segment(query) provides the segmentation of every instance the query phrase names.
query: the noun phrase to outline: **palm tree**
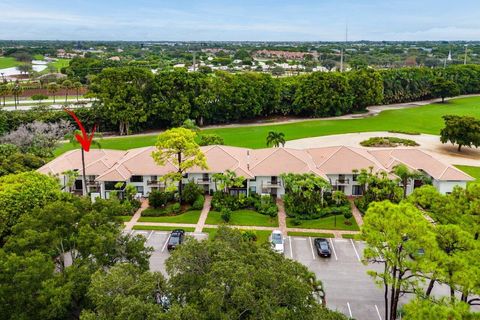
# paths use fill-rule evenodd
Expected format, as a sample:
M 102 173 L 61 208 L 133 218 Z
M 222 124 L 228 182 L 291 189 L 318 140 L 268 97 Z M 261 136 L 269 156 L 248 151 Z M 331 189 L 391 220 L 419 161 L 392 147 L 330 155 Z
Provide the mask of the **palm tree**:
M 9 88 L 7 83 L 5 82 L 4 82 L 0 84 L 0 96 L 2 96 L 3 100 L 3 106 L 5 106 L 6 95 L 10 94 L 9 93 Z
M 73 83 L 73 88 L 77 89 L 76 90 L 76 97 L 78 103 L 79 97 L 79 91 L 82 86 L 82 83 L 78 81 L 77 81 Z
M 8 89 L 13 95 L 14 96 L 15 108 L 16 109 L 19 102 L 19 96 L 23 91 L 23 89 L 21 85 L 17 82 L 13 83 L 10 83 Z
M 86 172 L 85 165 L 85 152 L 83 148 L 76 138 L 76 134 L 82 135 L 82 132 L 79 130 L 75 130 L 72 134 L 67 136 L 67 138 L 69 138 L 70 143 L 71 143 L 76 146 L 80 146 L 81 151 L 82 171 L 82 195 L 85 196 L 87 195 L 86 174 L 84 173 Z M 102 148 L 99 142 L 94 139 L 92 139 L 91 144 L 91 146 L 94 146 L 98 148 Z M 98 134 L 94 134 L 95 139 L 100 137 L 100 135 Z
M 420 172 L 416 170 L 410 170 L 407 166 L 403 164 L 398 164 L 400 165 L 397 165 L 393 168 L 392 173 L 399 177 L 401 183 L 404 191 L 403 198 L 406 198 L 407 194 L 407 188 L 409 180 L 414 179 L 423 179 L 424 175 Z
M 284 146 L 286 141 L 285 140 L 285 136 L 283 132 L 280 132 L 270 131 L 267 136 L 266 140 L 267 146 L 271 146 L 272 145 L 275 147 L 279 147 L 280 145 Z
M 65 80 L 62 84 L 62 85 L 65 90 L 65 104 L 67 104 L 67 102 L 69 90 L 73 88 L 73 85 L 71 81 L 69 80 Z
M 59 90 L 59 85 L 57 83 L 53 82 L 48 85 L 48 92 L 53 95 L 53 102 L 55 103 L 56 94 Z

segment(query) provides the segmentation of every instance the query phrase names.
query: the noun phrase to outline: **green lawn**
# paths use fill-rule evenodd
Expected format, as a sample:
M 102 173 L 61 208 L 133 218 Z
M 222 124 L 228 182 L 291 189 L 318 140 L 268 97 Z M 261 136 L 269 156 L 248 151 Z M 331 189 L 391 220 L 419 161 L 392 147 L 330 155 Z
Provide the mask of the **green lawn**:
M 407 109 L 388 110 L 381 112 L 378 116 L 359 119 L 337 120 L 316 120 L 285 124 L 262 126 L 251 126 L 235 128 L 209 129 L 201 131 L 207 133 L 216 133 L 224 139 L 226 145 L 255 148 L 265 148 L 265 138 L 269 131 L 280 131 L 284 133 L 287 140 L 291 140 L 310 137 L 358 132 L 400 130 L 433 134 L 438 134 L 444 124 L 442 116 L 448 114 L 467 115 L 480 118 L 480 96 L 451 100 L 443 104 L 438 103 L 425 106 Z M 157 135 L 147 135 L 122 138 L 105 139 L 100 141 L 103 148 L 123 150 L 154 145 Z M 56 155 L 72 149 L 73 145 L 67 144 L 56 149 Z
M 287 235 L 290 236 L 309 237 L 331 238 L 335 238 L 334 234 L 328 233 L 324 233 L 306 232 L 287 232 Z
M 362 240 L 360 236 L 360 234 L 344 234 L 343 233 L 342 238 L 346 239 L 361 240 Z
M 33 57 L 34 60 L 42 60 L 43 62 L 44 58 L 44 55 L 40 54 L 35 54 Z
M 0 57 L 0 69 L 15 67 L 21 64 L 18 62 L 15 58 L 11 57 Z
M 60 72 L 61 68 L 70 66 L 69 65 L 70 61 L 69 59 L 59 59 L 53 62 L 51 62 L 47 65 L 52 66 L 53 66 L 58 70 L 56 71 Z
M 454 166 L 463 171 L 471 176 L 477 180 L 473 181 L 471 182 L 480 182 L 480 167 L 473 166 L 457 165 L 456 165 Z
M 262 244 L 268 242 L 268 240 L 271 234 L 271 231 L 263 230 L 250 230 L 248 231 L 253 231 L 257 236 L 257 242 L 258 244 Z M 214 238 L 216 234 L 218 229 L 216 228 L 204 228 L 201 232 L 206 233 L 209 235 L 209 239 L 213 239 Z M 244 230 L 239 230 L 242 231 L 246 231 Z
M 200 216 L 201 212 L 200 210 L 192 210 L 181 214 L 173 216 L 148 217 L 140 217 L 139 222 L 158 222 L 173 223 L 177 223 L 196 224 L 197 223 Z
M 274 227 L 278 226 L 278 218 L 272 218 L 266 215 L 261 214 L 251 210 L 238 210 L 232 212 L 231 217 L 229 224 L 231 225 L 250 226 L 261 226 Z M 220 212 L 214 211 L 210 211 L 206 220 L 206 224 L 214 225 L 218 225 L 223 223 Z
M 126 222 L 130 221 L 132 218 L 132 216 L 117 216 L 121 221 Z
M 134 227 L 133 225 L 133 230 L 150 230 L 165 231 L 169 231 L 177 229 L 182 229 L 187 232 L 192 232 L 196 229 L 193 227 L 180 227 L 160 226 L 151 226 L 135 225 Z
M 292 228 L 318 229 L 335 230 L 355 230 L 353 231 L 359 230 L 358 226 L 353 216 L 350 220 L 352 224 L 348 225 L 344 224 L 345 219 L 343 215 L 336 215 L 336 226 L 335 223 L 335 216 L 331 216 L 324 218 L 317 219 L 311 220 L 301 220 L 301 225 L 293 225 L 293 218 L 287 218 L 287 227 Z

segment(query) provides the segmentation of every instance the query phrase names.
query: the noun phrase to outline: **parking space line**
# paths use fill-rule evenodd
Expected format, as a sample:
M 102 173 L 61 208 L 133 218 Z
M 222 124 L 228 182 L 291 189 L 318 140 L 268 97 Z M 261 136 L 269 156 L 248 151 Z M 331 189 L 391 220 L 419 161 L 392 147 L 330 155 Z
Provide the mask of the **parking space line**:
M 381 316 L 378 308 L 376 304 L 375 307 L 375 308 L 379 319 L 382 320 L 382 317 Z
M 287 237 L 289 238 L 289 242 L 290 252 L 291 257 L 293 260 L 293 251 L 292 247 L 291 236 Z
M 335 260 L 339 260 L 338 259 L 335 248 L 333 244 L 333 240 L 332 242 L 331 238 L 329 238 L 330 243 L 332 247 L 333 252 L 335 257 Z
M 312 239 L 311 237 L 307 238 L 309 239 L 310 249 L 311 247 L 312 256 L 315 261 L 316 257 L 312 243 Z
M 349 302 L 347 302 L 347 305 L 349 313 L 349 317 L 352 318 L 353 318 L 352 312 L 351 309 Z
M 359 262 L 361 262 L 361 259 L 356 248 L 352 239 L 350 239 L 352 245 L 356 255 Z
M 170 236 L 168 237 L 167 238 L 162 248 L 161 252 L 165 252 L 164 251 L 167 245 L 170 238 Z
M 151 231 L 148 236 L 147 238 L 147 242 L 148 241 L 154 232 L 155 231 Z

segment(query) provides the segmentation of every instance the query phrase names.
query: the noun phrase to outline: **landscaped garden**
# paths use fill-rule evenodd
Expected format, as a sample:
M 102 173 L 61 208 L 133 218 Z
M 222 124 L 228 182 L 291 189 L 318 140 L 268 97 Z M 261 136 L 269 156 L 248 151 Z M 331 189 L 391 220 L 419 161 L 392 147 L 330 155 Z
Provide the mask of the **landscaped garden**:
M 302 232 L 288 231 L 287 234 L 289 236 L 307 237 L 322 238 L 333 238 L 335 237 L 334 234 L 330 233 L 326 233 L 308 232 Z
M 446 103 L 437 103 L 415 108 L 382 111 L 378 116 L 359 119 L 339 120 L 316 120 L 265 126 L 253 125 L 234 128 L 204 129 L 201 133 L 216 134 L 223 138 L 226 145 L 255 148 L 265 148 L 265 138 L 270 131 L 279 131 L 284 133 L 286 140 L 291 140 L 319 136 L 358 132 L 387 131 L 396 131 L 417 132 L 438 135 L 444 124 L 443 115 L 451 114 L 476 117 L 480 119 L 480 96 L 450 100 Z M 156 141 L 157 135 L 150 135 L 134 136 L 106 139 L 101 140 L 102 148 L 123 150 L 154 145 Z M 58 148 L 54 154 L 58 155 L 74 148 L 72 144 L 67 143 Z
M 387 147 L 408 146 L 416 146 L 420 145 L 413 140 L 399 138 L 395 137 L 373 137 L 368 139 L 361 142 L 359 144 L 365 147 Z
M 133 225 L 133 230 L 146 230 L 165 231 L 170 231 L 178 229 L 181 229 L 185 231 L 186 232 L 192 232 L 196 229 L 193 227 L 186 227 L 166 226 L 149 226 L 139 225 L 135 225 L 134 227 Z
M 353 217 L 350 203 L 344 193 L 340 191 L 332 191 L 329 183 L 322 178 L 311 174 L 283 174 L 282 177 L 285 187 L 285 194 L 283 198 L 287 217 L 287 227 L 293 228 L 316 229 L 343 230 L 359 230 L 358 225 Z
M 255 226 L 278 227 L 278 219 L 275 217 L 271 217 L 267 215 L 264 215 L 252 210 L 244 209 L 232 211 L 228 223 L 222 219 L 222 212 L 214 211 L 210 211 L 206 220 L 206 224 L 212 225 L 216 225 L 226 223 L 230 225 L 249 226 Z
M 265 230 L 243 230 L 239 229 L 244 237 L 254 241 L 258 244 L 261 245 L 268 242 L 271 234 L 271 231 Z M 205 228 L 201 231 L 209 235 L 209 239 L 214 239 L 217 233 L 218 228 Z
M 203 190 L 193 182 L 190 182 L 183 186 L 181 204 L 178 197 L 178 193 L 166 191 L 153 190 L 149 195 L 149 203 L 150 207 L 142 211 L 142 215 L 139 220 L 139 222 L 152 222 L 175 223 L 195 224 L 198 222 L 204 202 Z

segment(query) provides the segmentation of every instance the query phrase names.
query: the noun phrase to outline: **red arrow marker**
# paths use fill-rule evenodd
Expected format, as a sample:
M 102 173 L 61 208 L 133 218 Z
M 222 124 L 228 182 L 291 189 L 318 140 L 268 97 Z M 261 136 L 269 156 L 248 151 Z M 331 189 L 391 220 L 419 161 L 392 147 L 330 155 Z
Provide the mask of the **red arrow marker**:
M 73 111 L 72 111 L 65 108 L 64 109 L 68 114 L 72 116 L 75 121 L 78 125 L 82 133 L 82 135 L 78 134 L 75 135 L 75 137 L 82 147 L 85 152 L 88 152 L 90 148 L 91 143 L 93 139 L 96 128 L 96 125 L 94 125 L 93 129 L 90 135 L 87 135 L 87 134 L 81 122 L 78 118 Z

